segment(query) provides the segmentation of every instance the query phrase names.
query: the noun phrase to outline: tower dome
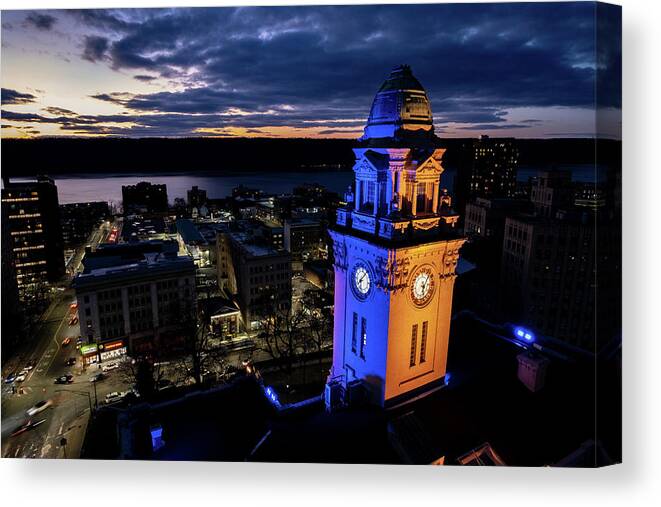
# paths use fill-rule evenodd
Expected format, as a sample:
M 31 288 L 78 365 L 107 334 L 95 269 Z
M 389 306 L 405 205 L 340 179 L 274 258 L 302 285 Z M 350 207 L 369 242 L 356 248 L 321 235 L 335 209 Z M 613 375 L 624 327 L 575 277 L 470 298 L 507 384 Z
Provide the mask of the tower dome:
M 412 137 L 433 137 L 433 120 L 429 100 L 425 90 L 420 83 L 413 75 L 411 69 L 408 65 L 400 65 L 393 68 L 390 75 L 379 89 L 373 101 L 369 118 L 361 141 L 386 138 L 400 140 Z

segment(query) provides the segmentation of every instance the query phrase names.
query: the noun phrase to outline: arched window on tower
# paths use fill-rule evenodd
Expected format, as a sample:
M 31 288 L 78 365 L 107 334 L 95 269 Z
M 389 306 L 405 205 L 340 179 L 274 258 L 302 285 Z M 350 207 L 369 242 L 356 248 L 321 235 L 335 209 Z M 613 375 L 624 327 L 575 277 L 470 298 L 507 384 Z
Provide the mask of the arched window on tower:
M 431 203 L 431 197 L 427 191 L 427 183 L 421 182 L 416 184 L 416 214 L 423 214 L 431 211 L 432 204 Z

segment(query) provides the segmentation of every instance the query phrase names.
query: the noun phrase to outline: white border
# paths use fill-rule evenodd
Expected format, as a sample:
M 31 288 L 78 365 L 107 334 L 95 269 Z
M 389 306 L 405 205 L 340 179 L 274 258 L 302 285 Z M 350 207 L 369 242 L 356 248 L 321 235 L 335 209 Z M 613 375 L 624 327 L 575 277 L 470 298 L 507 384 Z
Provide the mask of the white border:
M 175 506 L 270 505 L 274 504 L 319 506 L 333 504 L 348 506 L 410 505 L 421 501 L 433 505 L 555 506 L 559 505 L 656 506 L 661 498 L 660 442 L 661 424 L 658 387 L 661 364 L 659 317 L 661 310 L 659 205 L 661 185 L 659 120 L 661 87 L 659 59 L 661 54 L 660 1 L 623 0 L 624 28 L 624 110 L 623 127 L 624 151 L 624 399 L 624 465 L 600 470 L 368 466 L 219 463 L 177 463 L 1 460 L 0 465 L 0 501 L 7 506 L 38 502 L 53 505 Z M 323 3 L 311 1 L 177 1 L 170 0 L 36 1 L 0 0 L 1 9 L 105 7 L 149 7 L 195 5 L 271 5 Z M 360 2 L 334 1 L 335 4 Z

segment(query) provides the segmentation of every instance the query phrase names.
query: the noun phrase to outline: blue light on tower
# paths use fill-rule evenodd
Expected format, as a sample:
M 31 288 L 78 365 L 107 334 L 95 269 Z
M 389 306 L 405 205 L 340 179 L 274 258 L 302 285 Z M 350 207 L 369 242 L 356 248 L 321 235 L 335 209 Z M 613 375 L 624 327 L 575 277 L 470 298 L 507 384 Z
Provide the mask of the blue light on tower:
M 516 327 L 514 331 L 515 336 L 520 339 L 524 340 L 526 342 L 531 343 L 535 341 L 535 335 L 529 330 L 525 328 L 521 327 Z

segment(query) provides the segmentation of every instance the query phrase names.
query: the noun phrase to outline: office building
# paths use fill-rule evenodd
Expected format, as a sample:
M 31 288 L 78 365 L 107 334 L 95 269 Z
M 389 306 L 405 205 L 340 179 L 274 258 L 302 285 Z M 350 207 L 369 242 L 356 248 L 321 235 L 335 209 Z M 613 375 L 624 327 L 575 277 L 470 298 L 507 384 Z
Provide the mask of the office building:
M 81 338 L 89 345 L 104 347 L 108 343 L 120 343 L 132 354 L 148 353 L 155 350 L 181 347 L 183 337 L 183 326 L 196 320 L 195 266 L 192 257 L 178 255 L 178 245 L 176 241 L 150 241 L 131 244 L 101 245 L 94 251 L 87 251 L 83 261 L 84 271 L 76 276 L 73 283 L 77 296 Z
M 486 135 L 479 138 L 469 141 L 461 146 L 461 152 L 459 157 L 460 163 L 455 180 L 455 201 L 458 210 L 463 213 L 468 202 L 476 197 L 489 198 L 513 198 L 516 193 L 519 154 L 514 139 L 504 138 L 490 138 Z
M 321 223 L 317 220 L 302 218 L 292 218 L 284 220 L 284 248 L 292 254 L 292 258 L 299 260 L 304 260 L 318 258 L 319 251 L 322 241 L 322 228 Z
M 154 184 L 142 181 L 134 185 L 122 186 L 122 194 L 124 215 L 128 215 L 146 213 L 162 213 L 168 211 L 168 204 L 167 189 L 165 184 Z
M 194 186 L 189 190 L 187 192 L 187 196 L 188 206 L 194 208 L 198 208 L 203 205 L 207 202 L 207 194 L 206 190 L 198 188 L 198 186 Z
M 12 271 L 16 279 L 16 284 L 21 298 L 31 297 L 31 291 L 41 291 L 46 283 L 59 281 L 64 275 L 64 257 L 57 188 L 53 180 L 44 176 L 39 176 L 35 181 L 23 182 L 10 182 L 6 179 L 2 191 L 2 207 L 3 227 L 7 228 L 8 245 L 13 257 Z
M 503 293 L 501 298 L 508 316 L 540 334 L 558 339 L 586 350 L 595 351 L 616 337 L 611 334 L 620 329 L 619 320 L 621 299 L 620 292 L 621 263 L 618 251 L 621 239 L 620 229 L 611 221 L 598 216 L 589 211 L 575 212 L 562 212 L 553 219 L 542 216 L 523 216 L 511 217 L 506 220 L 502 259 L 501 282 Z
M 291 278 L 292 278 L 291 255 L 284 250 L 276 250 L 263 241 L 257 241 L 245 232 L 219 233 L 217 242 L 219 286 L 224 288 L 228 293 L 236 298 L 241 311 L 244 327 L 248 330 L 258 329 L 260 316 L 275 309 L 285 310 L 291 306 L 292 291 Z M 266 295 L 274 298 L 265 302 Z

